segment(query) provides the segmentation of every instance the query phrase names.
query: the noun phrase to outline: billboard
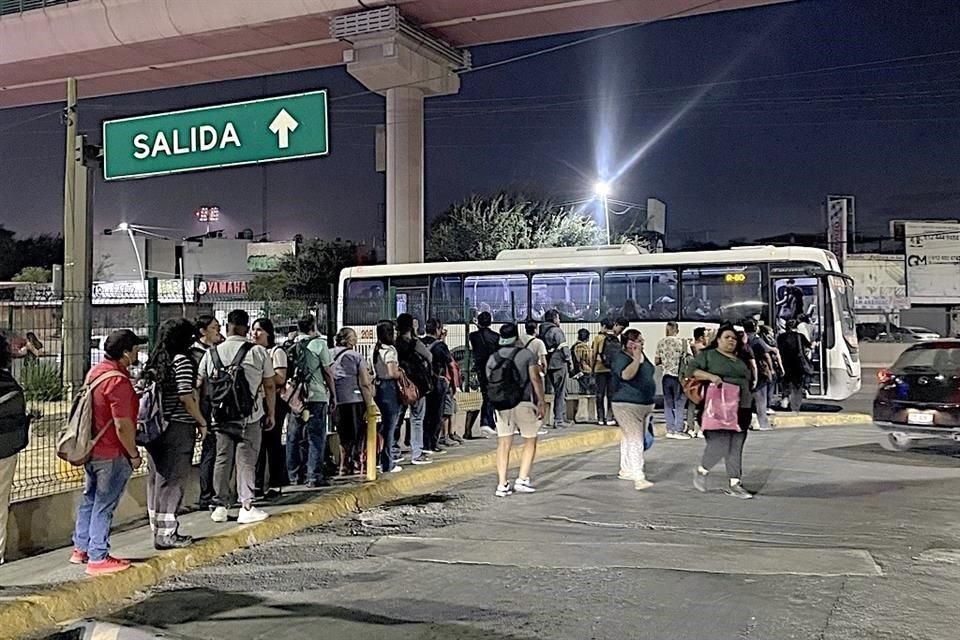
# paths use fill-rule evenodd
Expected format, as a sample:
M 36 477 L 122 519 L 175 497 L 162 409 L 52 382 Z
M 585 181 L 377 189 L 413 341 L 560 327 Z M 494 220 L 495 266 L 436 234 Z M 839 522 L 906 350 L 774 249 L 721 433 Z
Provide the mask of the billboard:
M 888 312 L 910 307 L 909 299 L 906 295 L 904 256 L 880 254 L 858 254 L 848 255 L 844 267 L 844 273 L 854 279 L 855 311 L 876 311 Z
M 960 304 L 960 223 L 924 223 L 904 223 L 906 267 L 906 279 L 907 293 L 914 304 Z
M 844 264 L 847 251 L 848 231 L 848 220 L 852 198 L 845 196 L 828 196 L 825 203 L 827 232 L 827 247 L 837 258 L 842 268 Z
M 255 242 L 247 245 L 247 268 L 253 272 L 266 272 L 278 270 L 280 264 L 284 257 L 296 254 L 296 241 L 282 241 L 280 242 Z

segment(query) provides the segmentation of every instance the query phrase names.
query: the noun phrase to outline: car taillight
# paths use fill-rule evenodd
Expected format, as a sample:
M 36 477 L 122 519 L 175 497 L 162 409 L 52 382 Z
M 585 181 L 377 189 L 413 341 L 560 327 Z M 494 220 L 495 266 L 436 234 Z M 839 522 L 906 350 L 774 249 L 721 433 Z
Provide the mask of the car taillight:
M 877 376 L 878 384 L 883 385 L 889 383 L 893 380 L 894 376 L 889 369 L 882 369 L 878 371 Z

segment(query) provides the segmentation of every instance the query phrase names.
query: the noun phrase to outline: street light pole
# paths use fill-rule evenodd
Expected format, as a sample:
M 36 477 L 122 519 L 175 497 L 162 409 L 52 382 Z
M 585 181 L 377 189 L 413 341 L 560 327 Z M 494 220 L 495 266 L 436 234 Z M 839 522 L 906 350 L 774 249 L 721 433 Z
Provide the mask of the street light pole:
M 606 244 L 609 245 L 611 244 L 611 240 L 610 223 L 608 202 L 608 198 L 606 194 L 601 196 L 603 205 L 605 225 L 606 237 Z
M 611 235 L 609 213 L 608 199 L 610 191 L 610 184 L 605 181 L 598 181 L 594 186 L 595 195 L 600 198 L 603 208 L 604 221 L 606 238 L 606 244 L 611 245 Z

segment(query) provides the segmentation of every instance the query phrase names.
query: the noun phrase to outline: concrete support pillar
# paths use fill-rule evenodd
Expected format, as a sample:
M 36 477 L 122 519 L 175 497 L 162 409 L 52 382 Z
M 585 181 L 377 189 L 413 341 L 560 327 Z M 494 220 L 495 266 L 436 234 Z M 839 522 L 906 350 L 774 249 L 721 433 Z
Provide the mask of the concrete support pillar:
M 392 264 L 423 262 L 424 257 L 424 91 L 417 87 L 398 87 L 386 90 L 387 164 L 386 233 L 387 263 Z
M 429 96 L 456 94 L 461 84 L 454 64 L 440 53 L 402 33 L 384 32 L 352 39 L 353 48 L 343 54 L 348 72 L 368 88 L 386 96 L 386 171 L 387 177 L 386 222 L 387 262 L 392 264 L 423 262 L 424 255 L 424 99 Z

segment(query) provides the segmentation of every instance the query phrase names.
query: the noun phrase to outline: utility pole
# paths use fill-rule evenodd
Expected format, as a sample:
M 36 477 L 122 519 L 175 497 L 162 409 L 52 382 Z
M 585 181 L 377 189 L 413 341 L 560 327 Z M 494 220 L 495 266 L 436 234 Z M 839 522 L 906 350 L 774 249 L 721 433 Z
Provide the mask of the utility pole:
M 63 382 L 70 396 L 74 395 L 83 384 L 86 371 L 90 363 L 90 337 L 92 330 L 91 296 L 92 276 L 92 217 L 90 213 L 90 173 L 85 164 L 85 136 L 78 135 L 77 80 L 71 77 L 67 82 L 67 100 L 64 118 L 66 129 L 66 151 L 64 181 L 64 274 L 62 342 Z

